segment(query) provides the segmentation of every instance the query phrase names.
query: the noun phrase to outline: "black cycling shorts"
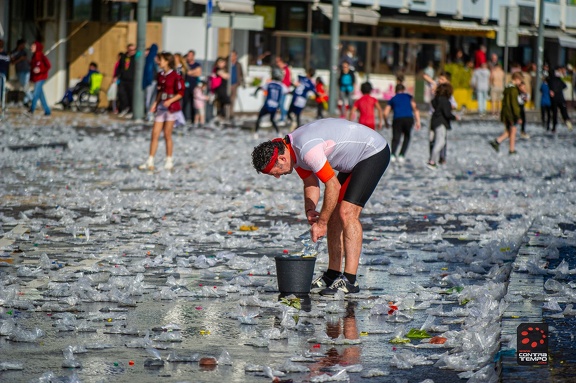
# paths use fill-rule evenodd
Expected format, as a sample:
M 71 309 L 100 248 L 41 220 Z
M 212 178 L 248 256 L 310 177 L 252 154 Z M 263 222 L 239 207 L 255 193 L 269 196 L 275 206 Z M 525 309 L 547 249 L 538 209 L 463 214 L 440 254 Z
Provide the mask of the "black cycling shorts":
M 341 185 L 340 195 L 338 201 L 339 203 L 343 200 L 358 206 L 364 207 L 366 203 L 372 194 L 389 164 L 391 152 L 388 144 L 384 149 L 370 157 L 358 163 L 350 173 L 346 173 L 340 172 L 337 177 Z

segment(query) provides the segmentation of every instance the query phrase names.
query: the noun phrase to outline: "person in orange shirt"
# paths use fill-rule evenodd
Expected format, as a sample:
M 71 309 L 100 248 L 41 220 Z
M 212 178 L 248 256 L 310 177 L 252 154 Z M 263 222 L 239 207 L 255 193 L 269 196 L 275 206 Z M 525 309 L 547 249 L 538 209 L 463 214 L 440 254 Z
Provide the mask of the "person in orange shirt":
M 352 108 L 349 113 L 349 120 L 352 121 L 356 111 L 359 111 L 359 117 L 358 122 L 372 129 L 376 128 L 374 109 L 375 107 L 378 112 L 379 117 L 378 130 L 382 129 L 384 121 L 382 108 L 379 104 L 378 100 L 370 95 L 373 89 L 371 83 L 366 82 L 361 85 L 361 92 L 363 95 L 360 99 L 356 100 Z

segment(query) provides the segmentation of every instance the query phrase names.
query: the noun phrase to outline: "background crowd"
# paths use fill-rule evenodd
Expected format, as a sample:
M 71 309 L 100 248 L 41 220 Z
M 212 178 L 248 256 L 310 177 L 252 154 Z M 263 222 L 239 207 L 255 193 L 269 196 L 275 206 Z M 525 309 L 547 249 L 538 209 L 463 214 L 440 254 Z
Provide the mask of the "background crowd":
M 472 54 L 465 54 L 460 48 L 447 60 L 447 64 L 440 68 L 431 61 L 417 78 L 424 80 L 424 101 L 430 111 L 439 77 L 444 73 L 451 75 L 451 82 L 454 88 L 471 90 L 480 116 L 487 114 L 499 115 L 501 111 L 503 94 L 512 74 L 519 72 L 523 76 L 521 97 L 524 108 L 531 108 L 537 91 L 542 93 L 541 102 L 542 120 L 547 130 L 555 131 L 559 114 L 565 123 L 570 124 L 564 92 L 572 70 L 571 65 L 551 68 L 545 63 L 541 74 L 543 82 L 541 89 L 536 89 L 536 64 L 530 63 L 523 66 L 511 62 L 509 73 L 505 73 L 499 56 L 495 53 L 488 53 L 485 45 L 480 45 Z M 203 64 L 197 61 L 195 52 L 191 50 L 184 54 L 174 53 L 176 72 L 184 79 L 185 89 L 181 102 L 184 119 L 190 124 L 201 125 L 211 120 L 213 116 L 219 121 L 233 120 L 236 116 L 234 108 L 238 96 L 238 88 L 246 86 L 246 72 L 239 62 L 237 52 L 232 52 L 229 57 L 218 57 L 207 73 L 203 73 Z M 10 65 L 14 66 L 15 82 L 21 91 L 21 103 L 33 114 L 39 100 L 46 116 L 52 113 L 43 91 L 43 86 L 51 66 L 39 41 L 28 44 L 22 38 L 11 52 L 5 49 L 4 42 L 0 39 L 0 73 L 8 78 Z M 301 110 L 295 109 L 297 113 L 289 113 L 291 106 L 285 99 L 305 83 L 314 86 L 304 96 L 314 95 L 316 102 L 316 118 L 322 118 L 327 107 L 328 98 L 325 83 L 321 77 L 294 76 L 289 62 L 279 55 L 267 61 L 271 63 L 271 81 L 275 78 L 288 89 L 278 100 L 278 124 L 290 122 L 294 116 L 299 124 Z M 107 92 L 108 110 L 121 117 L 132 118 L 132 103 L 135 86 L 135 62 L 136 48 L 134 44 L 129 44 L 124 52 L 120 52 L 115 67 L 110 69 L 113 73 L 113 79 L 109 88 L 101 90 Z M 354 104 L 362 95 L 357 69 L 363 67 L 361 59 L 357 55 L 354 45 L 348 45 L 342 48 L 337 82 L 338 108 L 340 117 L 347 117 Z M 145 95 L 144 104 L 148 121 L 154 120 L 150 108 L 155 99 L 157 88 L 156 78 L 160 70 L 158 64 L 158 45 L 152 44 L 146 51 L 144 75 L 141 86 Z M 65 108 L 73 106 L 78 94 L 85 88 L 99 93 L 102 79 L 97 63 L 93 62 L 87 69 L 87 73 L 75 86 L 68 90 L 59 103 Z M 398 83 L 403 83 L 403 74 L 397 73 Z M 453 102 L 453 106 L 459 110 L 463 105 Z M 529 138 L 523 126 L 521 136 Z M 263 56 L 271 56 L 267 51 Z

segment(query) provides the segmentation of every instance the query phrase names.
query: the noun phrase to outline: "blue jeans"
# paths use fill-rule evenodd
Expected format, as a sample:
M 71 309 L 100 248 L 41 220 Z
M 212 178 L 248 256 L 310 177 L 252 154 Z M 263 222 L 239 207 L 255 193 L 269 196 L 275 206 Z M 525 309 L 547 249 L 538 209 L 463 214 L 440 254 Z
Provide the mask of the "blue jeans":
M 284 122 L 286 118 L 287 114 L 287 110 L 285 106 L 286 94 L 283 94 L 281 97 L 280 103 L 279 107 L 281 116 L 280 117 L 280 121 Z
M 23 98 L 24 103 L 28 102 L 32 99 L 32 95 L 29 91 L 28 89 L 30 76 L 30 72 L 28 71 L 24 71 L 22 72 L 17 72 L 17 74 L 18 80 L 21 86 L 24 93 L 24 100 Z
M 478 112 L 483 115 L 486 111 L 486 104 L 488 96 L 487 91 L 485 91 L 477 90 L 476 93 L 478 105 Z
M 40 100 L 43 109 L 46 115 L 50 115 L 51 111 L 47 103 L 43 90 L 43 86 L 46 80 L 41 80 L 34 83 L 34 88 L 32 97 L 32 101 L 30 109 L 30 112 L 34 112 L 38 100 Z

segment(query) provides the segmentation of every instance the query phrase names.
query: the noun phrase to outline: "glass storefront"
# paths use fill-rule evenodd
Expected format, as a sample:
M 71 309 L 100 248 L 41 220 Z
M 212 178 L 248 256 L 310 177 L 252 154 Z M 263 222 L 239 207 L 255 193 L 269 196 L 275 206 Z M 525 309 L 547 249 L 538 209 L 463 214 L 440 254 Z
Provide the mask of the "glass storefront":
M 339 57 L 340 61 L 347 51 L 353 51 L 353 61 L 357 72 L 372 74 L 396 74 L 400 72 L 407 74 L 415 74 L 424 69 L 431 60 L 438 66 L 442 64 L 447 51 L 447 42 L 441 40 L 421 39 L 368 38 L 341 36 Z M 272 56 L 279 55 L 288 60 L 290 66 L 300 68 L 311 68 L 323 70 L 329 69 L 331 53 L 329 35 L 319 35 L 282 31 L 275 32 L 252 32 L 249 41 L 249 65 L 270 65 Z M 270 52 L 270 56 L 258 62 L 258 57 L 262 57 L 263 52 Z

